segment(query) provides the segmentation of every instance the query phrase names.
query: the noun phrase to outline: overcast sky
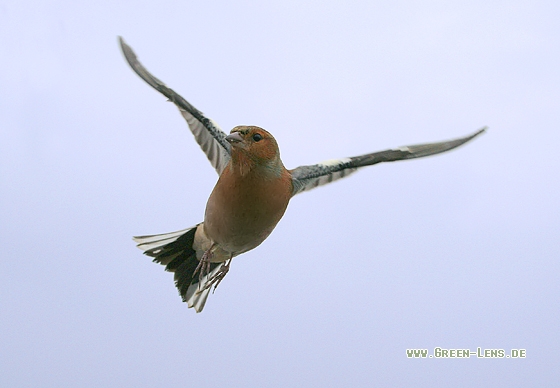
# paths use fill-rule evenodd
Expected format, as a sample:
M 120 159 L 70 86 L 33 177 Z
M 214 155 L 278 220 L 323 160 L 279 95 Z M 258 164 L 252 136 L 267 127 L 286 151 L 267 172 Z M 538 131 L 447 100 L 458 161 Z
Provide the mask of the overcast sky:
M 0 387 L 188 387 L 553 386 L 559 383 L 560 227 L 559 197 L 560 87 L 560 4 L 556 1 L 203 1 L 6 1 L 0 6 Z M 236 125 L 259 125 L 275 135 L 287 168 L 405 145 L 457 138 L 489 125 L 488 133 L 455 151 L 430 158 L 369 167 L 339 182 L 296 196 L 273 234 L 260 247 L 233 260 L 231 271 L 199 315 L 180 301 L 171 276 L 134 246 L 131 236 L 175 231 L 202 222 L 205 204 L 217 177 L 176 108 L 134 74 L 119 51 L 117 36 L 122 35 L 149 70 L 228 131 Z M 438 348 L 526 350 L 526 359 L 407 359 L 405 349 Z

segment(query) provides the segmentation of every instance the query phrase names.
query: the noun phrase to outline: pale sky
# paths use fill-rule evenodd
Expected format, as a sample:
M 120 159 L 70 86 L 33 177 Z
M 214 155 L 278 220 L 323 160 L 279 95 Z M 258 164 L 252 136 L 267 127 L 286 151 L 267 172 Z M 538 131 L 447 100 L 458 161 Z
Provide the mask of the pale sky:
M 351 1 L 211 2 L 189 1 L 6 1 L 0 4 L 0 239 L 0 387 L 192 387 L 553 386 L 559 384 L 560 226 L 559 196 L 560 88 L 560 4 L 555 1 Z M 176 108 L 134 74 L 119 51 L 117 36 L 122 35 L 150 71 L 228 131 L 236 125 L 259 125 L 274 134 L 280 146 L 282 159 L 288 168 L 405 145 L 453 139 L 489 125 L 488 133 L 453 152 L 433 157 L 370 167 L 338 182 L 295 197 L 274 233 L 258 248 L 234 259 L 230 272 L 199 315 L 180 301 L 172 276 L 136 249 L 130 236 L 169 232 L 198 224 L 217 177 Z M 526 359 L 408 359 L 406 349 L 427 349 L 432 355 L 435 347 L 450 349 L 526 349 Z

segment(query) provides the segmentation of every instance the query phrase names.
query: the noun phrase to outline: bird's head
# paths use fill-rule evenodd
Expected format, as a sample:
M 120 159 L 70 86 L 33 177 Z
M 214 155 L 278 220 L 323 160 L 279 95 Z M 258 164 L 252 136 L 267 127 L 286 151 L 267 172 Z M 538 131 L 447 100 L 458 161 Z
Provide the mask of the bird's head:
M 237 126 L 231 130 L 230 134 L 225 139 L 231 144 L 232 150 L 232 162 L 235 164 L 250 164 L 250 167 L 264 167 L 278 172 L 283 166 L 280 157 L 279 148 L 275 139 L 268 131 L 256 126 Z

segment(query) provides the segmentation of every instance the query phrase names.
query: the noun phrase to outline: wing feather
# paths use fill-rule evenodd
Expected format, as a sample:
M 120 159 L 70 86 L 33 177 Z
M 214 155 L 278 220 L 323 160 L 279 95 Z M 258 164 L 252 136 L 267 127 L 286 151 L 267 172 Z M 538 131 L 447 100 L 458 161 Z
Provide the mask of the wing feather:
M 329 161 L 313 165 L 303 166 L 298 167 L 290 171 L 292 176 L 293 187 L 293 191 L 292 195 L 329 183 L 347 176 L 358 170 L 361 167 L 372 165 L 383 162 L 387 162 L 417 158 L 433 155 L 451 150 L 471 140 L 485 131 L 487 126 L 470 135 L 459 139 L 433 143 L 408 146 L 363 155 L 349 158 Z
M 135 53 L 124 41 L 122 37 L 119 37 L 120 46 L 127 61 L 133 70 L 146 82 L 155 89 L 164 95 L 179 108 L 181 114 L 186 120 L 195 139 L 206 155 L 212 165 L 220 175 L 223 170 L 229 161 L 231 152 L 230 145 L 225 139 L 226 135 L 215 122 L 205 116 L 202 112 L 198 110 L 182 97 L 154 76 L 139 62 Z

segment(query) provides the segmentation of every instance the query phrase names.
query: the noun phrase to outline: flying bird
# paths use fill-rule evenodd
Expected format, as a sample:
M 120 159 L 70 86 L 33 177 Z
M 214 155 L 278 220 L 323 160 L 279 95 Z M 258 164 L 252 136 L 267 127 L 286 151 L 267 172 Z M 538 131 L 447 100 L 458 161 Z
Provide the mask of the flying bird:
M 184 302 L 198 312 L 202 311 L 212 287 L 216 288 L 228 272 L 233 258 L 257 247 L 268 237 L 282 217 L 291 198 L 300 193 L 345 177 L 355 172 L 362 167 L 380 163 L 424 157 L 448 151 L 468 142 L 485 131 L 485 127 L 468 136 L 453 140 L 434 143 L 408 146 L 315 164 L 288 170 L 283 165 L 276 140 L 269 132 L 257 126 L 235 126 L 228 135 L 221 130 L 218 125 L 145 69 L 129 46 L 119 37 L 121 49 L 128 63 L 141 78 L 175 104 L 186 121 L 197 142 L 218 174 L 219 178 L 208 200 L 203 222 L 189 228 L 170 233 L 133 237 L 138 247 L 155 262 L 164 265 L 166 270 L 174 273 L 175 284 Z

